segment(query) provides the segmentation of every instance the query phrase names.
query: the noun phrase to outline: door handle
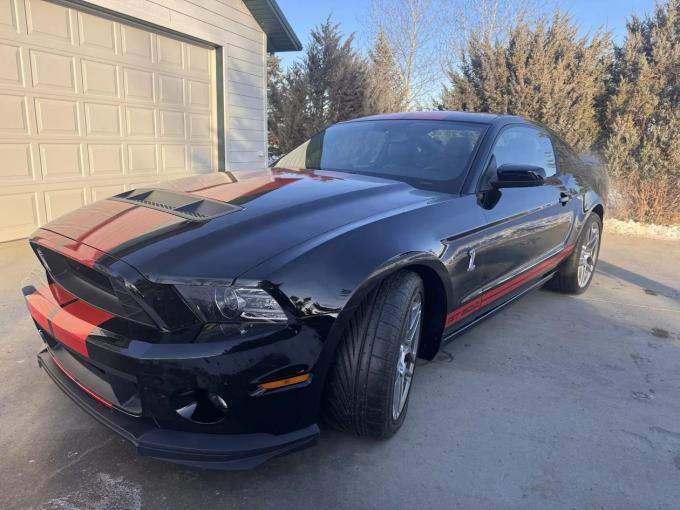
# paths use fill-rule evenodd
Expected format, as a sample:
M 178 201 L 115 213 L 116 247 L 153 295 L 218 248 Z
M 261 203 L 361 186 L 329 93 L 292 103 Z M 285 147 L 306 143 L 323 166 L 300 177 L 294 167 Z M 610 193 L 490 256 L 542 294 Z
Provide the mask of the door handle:
M 560 204 L 565 205 L 570 201 L 572 197 L 571 194 L 564 192 L 560 192 L 560 198 L 559 200 Z

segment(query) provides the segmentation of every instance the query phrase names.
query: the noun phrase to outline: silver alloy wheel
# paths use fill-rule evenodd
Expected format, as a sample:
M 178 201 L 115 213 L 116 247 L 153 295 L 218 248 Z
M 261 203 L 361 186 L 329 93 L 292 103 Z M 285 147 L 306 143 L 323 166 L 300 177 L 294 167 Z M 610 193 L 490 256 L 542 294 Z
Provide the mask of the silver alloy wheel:
M 419 291 L 413 298 L 409 307 L 409 313 L 407 321 L 408 327 L 405 337 L 401 344 L 397 363 L 393 397 L 392 414 L 394 420 L 398 419 L 406 403 L 410 389 L 413 376 L 418 348 L 421 334 L 422 314 L 422 297 Z
M 577 274 L 578 285 L 582 288 L 588 284 L 594 271 L 599 251 L 600 230 L 597 223 L 593 222 L 582 243 Z

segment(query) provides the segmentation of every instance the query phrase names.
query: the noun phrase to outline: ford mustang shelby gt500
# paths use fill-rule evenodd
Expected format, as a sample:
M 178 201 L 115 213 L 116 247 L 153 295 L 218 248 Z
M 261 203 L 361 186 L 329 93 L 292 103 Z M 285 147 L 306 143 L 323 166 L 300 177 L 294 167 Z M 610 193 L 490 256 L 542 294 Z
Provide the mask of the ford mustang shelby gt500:
M 431 359 L 443 343 L 530 290 L 544 284 L 561 292 L 581 293 L 589 286 L 598 256 L 607 185 L 606 173 L 543 126 L 519 117 L 443 112 L 373 116 L 330 126 L 279 160 L 265 177 L 238 180 L 227 172 L 197 176 L 123 193 L 85 207 L 45 225 L 29 241 L 45 270 L 23 288 L 27 305 L 45 345 L 37 360 L 58 386 L 85 411 L 135 444 L 141 454 L 194 466 L 243 469 L 316 442 L 321 417 L 335 427 L 361 435 L 383 438 L 393 435 L 404 422 L 417 357 Z

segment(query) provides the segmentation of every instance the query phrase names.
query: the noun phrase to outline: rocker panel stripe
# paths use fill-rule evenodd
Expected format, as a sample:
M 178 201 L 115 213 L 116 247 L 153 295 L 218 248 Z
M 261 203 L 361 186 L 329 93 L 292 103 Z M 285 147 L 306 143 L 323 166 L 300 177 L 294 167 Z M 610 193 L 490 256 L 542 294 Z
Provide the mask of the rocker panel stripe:
M 445 327 L 448 328 L 504 296 L 512 292 L 530 281 L 539 277 L 558 266 L 562 261 L 571 255 L 574 250 L 575 246 L 574 244 L 566 246 L 562 251 L 520 274 L 492 289 L 482 294 L 471 301 L 449 313 L 446 320 Z

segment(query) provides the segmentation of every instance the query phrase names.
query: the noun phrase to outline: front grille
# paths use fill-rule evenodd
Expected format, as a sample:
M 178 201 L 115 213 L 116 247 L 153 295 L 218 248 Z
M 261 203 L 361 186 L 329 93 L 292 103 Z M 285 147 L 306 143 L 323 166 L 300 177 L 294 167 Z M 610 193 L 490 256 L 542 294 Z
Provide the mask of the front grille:
M 110 294 L 114 293 L 113 287 L 109 278 L 105 275 L 73 260 L 65 257 L 65 262 L 68 266 L 68 269 L 78 278 L 87 282 Z
M 156 327 L 156 323 L 149 315 L 141 304 L 126 288 L 121 282 L 105 274 L 42 246 L 38 246 L 36 249 L 51 279 L 76 297 L 100 309 L 122 318 L 147 326 Z

